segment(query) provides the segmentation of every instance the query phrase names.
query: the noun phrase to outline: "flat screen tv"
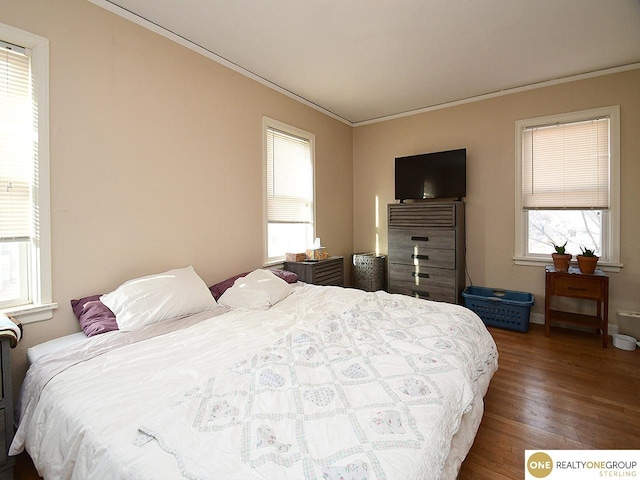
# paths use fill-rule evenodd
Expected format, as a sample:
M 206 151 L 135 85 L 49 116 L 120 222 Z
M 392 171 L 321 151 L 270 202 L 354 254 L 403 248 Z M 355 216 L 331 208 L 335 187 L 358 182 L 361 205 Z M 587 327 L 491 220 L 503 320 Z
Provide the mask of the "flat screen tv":
M 466 196 L 466 148 L 447 151 L 422 154 L 395 158 L 395 198 L 400 201 L 409 200 L 435 199 L 444 198 L 462 198 Z

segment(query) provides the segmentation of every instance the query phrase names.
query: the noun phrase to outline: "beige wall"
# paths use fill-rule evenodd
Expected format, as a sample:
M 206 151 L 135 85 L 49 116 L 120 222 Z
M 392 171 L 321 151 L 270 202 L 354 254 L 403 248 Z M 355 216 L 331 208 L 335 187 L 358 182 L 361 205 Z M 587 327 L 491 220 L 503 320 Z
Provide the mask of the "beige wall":
M 365 251 L 375 248 L 375 234 L 379 233 L 382 254 L 387 252 L 386 205 L 394 201 L 394 157 L 457 148 L 467 148 L 467 184 L 466 213 L 468 270 L 474 284 L 531 292 L 537 298 L 533 313 L 544 312 L 544 267 L 514 266 L 515 124 L 516 120 L 620 104 L 621 115 L 621 257 L 624 267 L 620 273 L 610 273 L 610 322 L 616 323 L 616 310 L 640 310 L 640 216 L 637 209 L 640 204 L 640 81 L 640 69 L 627 72 L 513 94 L 356 128 L 354 134 L 354 251 Z M 380 205 L 379 228 L 375 227 L 375 200 L 378 196 Z
M 46 37 L 50 42 L 51 203 L 53 295 L 59 306 L 52 320 L 26 325 L 24 340 L 13 353 L 14 381 L 18 386 L 26 365 L 26 347 L 79 330 L 68 301 L 73 298 L 109 291 L 130 278 L 191 264 L 209 285 L 237 272 L 262 266 L 262 119 L 264 115 L 316 134 L 317 233 L 332 254 L 349 256 L 353 245 L 352 190 L 352 128 L 84 0 L 3 0 L 0 22 Z

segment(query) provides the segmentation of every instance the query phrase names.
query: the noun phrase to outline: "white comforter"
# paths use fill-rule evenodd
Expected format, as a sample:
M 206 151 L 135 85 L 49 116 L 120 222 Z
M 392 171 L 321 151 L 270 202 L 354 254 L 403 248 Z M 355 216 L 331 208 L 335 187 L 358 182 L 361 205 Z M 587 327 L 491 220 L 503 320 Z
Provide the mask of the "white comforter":
M 478 388 L 478 377 L 492 375 L 498 363 L 495 344 L 477 315 L 462 307 L 376 292 L 308 285 L 297 287 L 290 296 L 267 311 L 211 312 L 211 318 L 182 329 L 110 350 L 67 368 L 52 369 L 54 377 L 41 382 L 32 380 L 57 361 L 53 353 L 32 366 L 21 394 L 22 418 L 11 452 L 15 453 L 26 447 L 44 478 L 201 479 L 299 479 L 303 478 L 440 479 L 451 441 Z M 115 332 L 93 339 L 97 346 Z

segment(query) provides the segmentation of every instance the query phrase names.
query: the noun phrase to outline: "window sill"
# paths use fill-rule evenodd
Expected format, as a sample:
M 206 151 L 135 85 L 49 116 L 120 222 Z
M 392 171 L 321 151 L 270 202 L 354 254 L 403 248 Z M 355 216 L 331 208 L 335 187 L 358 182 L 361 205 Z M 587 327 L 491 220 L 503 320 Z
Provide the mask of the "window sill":
M 19 306 L 7 308 L 0 311 L 5 314 L 10 315 L 23 324 L 33 323 L 51 319 L 53 315 L 53 310 L 58 308 L 58 303 L 46 303 L 44 304 Z
M 276 260 L 268 261 L 263 264 L 263 268 L 278 267 L 282 267 L 286 261 L 283 257 L 282 259 Z
M 515 265 L 528 266 L 541 266 L 552 265 L 553 263 L 551 258 L 523 257 L 513 257 L 514 263 Z M 623 264 L 619 263 L 607 262 L 598 262 L 597 267 L 603 271 L 608 272 L 620 272 Z M 572 261 L 571 265 L 577 266 L 577 261 Z

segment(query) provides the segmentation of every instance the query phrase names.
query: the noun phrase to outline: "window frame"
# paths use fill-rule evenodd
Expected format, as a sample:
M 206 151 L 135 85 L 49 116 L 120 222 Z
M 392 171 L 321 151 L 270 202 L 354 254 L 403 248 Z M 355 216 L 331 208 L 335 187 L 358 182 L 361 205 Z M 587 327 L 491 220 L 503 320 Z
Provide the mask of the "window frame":
M 316 185 L 315 162 L 315 134 L 284 123 L 264 115 L 262 124 L 263 138 L 263 177 L 262 181 L 263 191 L 263 265 L 266 266 L 281 264 L 285 261 L 285 256 L 270 258 L 268 254 L 268 227 L 269 221 L 268 217 L 267 180 L 268 143 L 267 141 L 268 129 L 274 129 L 309 141 L 311 162 L 313 171 L 312 176 L 313 199 L 312 230 L 312 238 L 315 238 L 316 230 Z
M 515 247 L 514 264 L 519 265 L 546 265 L 552 262 L 551 255 L 528 254 L 528 210 L 523 209 L 522 194 L 523 181 L 522 144 L 522 135 L 525 128 L 547 125 L 555 123 L 569 123 L 583 121 L 601 117 L 609 117 L 609 123 L 610 161 L 609 165 L 610 179 L 610 207 L 608 211 L 603 211 L 603 229 L 602 245 L 607 251 L 605 256 L 606 260 L 599 261 L 599 267 L 607 271 L 619 271 L 623 266 L 620 260 L 620 133 L 620 105 L 615 105 L 593 109 L 519 120 L 515 124 Z
M 30 245 L 29 286 L 29 301 L 22 305 L 4 308 L 0 312 L 11 315 L 23 324 L 50 319 L 57 305 L 52 299 L 51 244 L 50 200 L 50 162 L 49 121 L 49 39 L 0 23 L 0 39 L 6 42 L 24 47 L 31 51 L 31 69 L 34 82 L 34 92 L 37 99 L 38 131 L 38 178 L 33 193 L 33 200 L 38 211 L 38 238 L 32 240 Z

